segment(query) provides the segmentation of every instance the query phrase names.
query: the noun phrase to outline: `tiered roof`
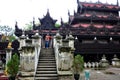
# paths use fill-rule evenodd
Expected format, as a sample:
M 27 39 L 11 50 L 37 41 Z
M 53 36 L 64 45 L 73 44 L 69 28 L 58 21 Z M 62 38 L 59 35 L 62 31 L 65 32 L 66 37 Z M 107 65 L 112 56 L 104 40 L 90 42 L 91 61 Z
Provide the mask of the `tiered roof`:
M 80 0 L 77 0 L 78 5 L 78 9 L 76 14 L 76 12 L 74 12 L 74 16 L 70 16 L 70 20 L 73 21 L 72 23 L 74 24 L 74 19 L 80 19 L 78 20 L 83 19 L 81 20 L 86 19 L 91 19 L 92 17 L 92 20 L 102 20 L 100 19 L 109 20 L 107 19 L 112 20 L 116 20 L 120 19 L 119 15 L 120 7 L 120 6 L 116 5 L 105 4 L 98 2 L 99 3 L 94 3 L 82 2 L 78 2 Z
M 74 12 L 74 15 L 70 15 L 70 19 L 69 17 L 70 20 L 71 28 L 75 31 L 75 29 L 79 29 L 79 32 L 78 30 L 75 32 L 72 32 L 76 34 L 77 33 L 78 35 L 78 31 L 79 33 L 83 33 L 85 34 L 89 33 L 89 35 L 93 33 L 95 33 L 95 34 L 99 32 L 101 35 L 101 33 L 104 34 L 108 33 L 111 34 L 116 34 L 116 31 L 118 35 L 120 32 L 120 18 L 119 16 L 120 6 L 116 5 L 108 4 L 104 4 L 99 2 L 97 3 L 79 2 L 79 0 L 77 0 L 78 8 L 77 7 L 77 12 Z
M 102 10 L 100 9 L 104 10 L 102 9 L 107 10 L 111 10 L 109 11 L 114 10 L 115 12 L 115 10 L 119 11 L 120 9 L 120 7 L 117 5 L 108 4 L 98 3 L 92 3 L 80 2 L 80 5 L 81 3 L 84 8 L 90 8 L 88 9 L 92 8 Z

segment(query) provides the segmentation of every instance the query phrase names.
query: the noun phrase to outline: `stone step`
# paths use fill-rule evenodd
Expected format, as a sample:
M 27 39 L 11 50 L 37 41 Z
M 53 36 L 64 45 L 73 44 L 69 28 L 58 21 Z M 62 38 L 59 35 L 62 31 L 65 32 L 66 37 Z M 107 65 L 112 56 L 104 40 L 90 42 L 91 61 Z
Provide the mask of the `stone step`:
M 55 71 L 57 69 L 55 68 L 37 68 L 37 71 Z
M 55 56 L 41 56 L 41 58 L 46 58 L 44 59 L 51 58 L 55 58 Z
M 48 57 L 56 57 L 52 54 L 41 54 L 40 57 L 46 56 L 46 57 L 50 56 Z
M 41 57 L 41 59 L 54 59 L 54 57 Z
M 40 58 L 39 61 L 55 61 L 55 58 L 50 59 L 46 59 L 42 58 L 44 59 Z
M 58 80 L 58 77 L 35 77 L 35 80 Z
M 57 77 L 59 75 L 55 74 L 36 74 L 36 77 Z
M 56 63 L 56 61 L 48 61 L 50 60 L 46 61 L 41 61 L 40 59 L 39 63 Z
M 52 51 L 52 53 L 54 49 L 52 48 L 41 48 L 41 51 Z
M 41 51 L 41 54 L 54 54 L 53 51 L 49 51 L 45 50 L 46 51 Z
M 46 66 L 45 65 L 47 66 L 56 65 L 56 63 L 46 63 L 48 64 L 44 63 L 39 63 L 38 61 L 38 65 Z
M 48 66 L 44 66 L 38 65 L 37 69 L 38 68 L 56 68 L 56 65 Z
M 57 71 L 38 71 L 35 73 L 40 74 L 57 74 Z
M 46 53 L 53 54 L 53 51 L 49 50 L 50 51 L 46 50 L 43 50 L 45 51 L 41 51 L 41 53 Z

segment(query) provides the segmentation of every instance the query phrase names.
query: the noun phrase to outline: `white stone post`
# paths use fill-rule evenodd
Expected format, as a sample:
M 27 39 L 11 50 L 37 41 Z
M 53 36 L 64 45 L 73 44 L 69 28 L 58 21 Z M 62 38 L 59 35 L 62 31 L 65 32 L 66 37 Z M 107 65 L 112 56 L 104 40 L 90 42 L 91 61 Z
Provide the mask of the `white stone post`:
M 73 50 L 74 48 L 74 37 L 71 35 L 70 34 L 68 38 L 69 42 L 69 48 L 70 46 Z
M 58 56 L 59 52 L 58 49 L 59 47 L 62 43 L 62 36 L 58 33 L 54 36 L 53 43 L 53 47 L 55 51 L 55 56 L 57 68 L 58 70 L 58 64 L 59 60 L 58 62 Z
M 112 60 L 112 66 L 116 67 L 120 67 L 120 58 L 119 60 L 115 54 L 114 57 Z
M 36 33 L 36 34 L 32 36 L 32 43 L 35 47 L 35 71 L 36 71 L 39 58 L 41 47 L 41 36 L 39 36 L 39 33 Z
M 35 47 L 33 46 L 24 46 L 23 48 L 22 46 L 22 51 L 20 55 L 20 61 L 23 61 L 21 62 L 20 62 L 21 70 L 21 74 L 25 76 L 26 75 L 33 75 L 34 77 L 35 71 Z
M 6 48 L 6 65 L 11 58 L 12 56 L 12 50 L 14 49 L 10 48 Z
M 69 42 L 68 38 L 64 40 L 63 39 L 62 45 L 63 46 L 59 47 L 59 51 L 58 62 L 58 70 L 59 80 L 73 80 L 73 75 L 72 68 L 73 58 L 73 54 L 74 50 L 71 49 L 73 48 L 69 46 Z
M 40 37 L 38 33 L 36 33 L 36 34 L 32 36 L 32 44 L 37 48 L 36 51 L 37 49 L 37 54 L 39 54 L 41 46 L 41 35 Z
M 25 42 L 26 37 L 23 32 L 22 36 L 19 37 L 20 45 L 20 49 L 27 44 Z
M 105 56 L 104 54 L 102 58 L 100 61 L 100 66 L 104 68 L 108 67 L 109 65 L 108 61 Z

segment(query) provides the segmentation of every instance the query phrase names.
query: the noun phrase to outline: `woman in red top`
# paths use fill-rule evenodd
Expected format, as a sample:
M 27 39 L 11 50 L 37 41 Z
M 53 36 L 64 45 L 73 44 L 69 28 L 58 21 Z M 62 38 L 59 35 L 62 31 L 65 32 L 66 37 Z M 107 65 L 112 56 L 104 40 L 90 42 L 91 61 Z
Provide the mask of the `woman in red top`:
M 48 33 L 45 38 L 45 48 L 49 48 L 51 37 Z

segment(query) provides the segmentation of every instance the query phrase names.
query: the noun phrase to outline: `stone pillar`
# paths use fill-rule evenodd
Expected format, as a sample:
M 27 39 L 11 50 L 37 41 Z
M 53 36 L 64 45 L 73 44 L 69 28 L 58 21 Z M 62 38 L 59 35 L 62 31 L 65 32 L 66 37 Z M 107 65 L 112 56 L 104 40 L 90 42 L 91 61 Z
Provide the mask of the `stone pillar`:
M 53 47 L 55 51 L 56 64 L 58 65 L 58 53 L 59 55 L 58 49 L 61 44 L 62 46 L 62 36 L 58 33 L 54 36 L 53 43 Z
M 22 35 L 22 36 L 19 37 L 20 45 L 20 49 L 27 44 L 25 42 L 26 36 L 24 35 L 24 31 Z
M 70 46 L 73 50 L 74 48 L 74 37 L 71 35 L 70 34 L 68 38 L 69 42 L 69 48 Z
M 41 45 L 41 36 L 39 36 L 39 33 L 36 33 L 36 34 L 32 36 L 32 44 L 35 45 Z
M 13 48 L 11 47 L 11 43 L 9 43 L 7 48 L 6 49 L 6 64 L 7 64 L 9 60 L 10 60 L 12 56 L 12 52 Z
M 35 47 L 35 70 L 36 72 L 38 61 L 39 57 L 41 48 L 41 36 L 39 36 L 39 33 L 36 33 L 36 34 L 32 36 L 32 45 L 36 46 Z
M 34 77 L 35 71 L 35 47 L 33 46 L 25 46 L 23 47 L 22 48 L 22 53 L 20 55 L 20 60 L 21 72 L 22 76 L 24 76 L 33 75 Z
M 102 58 L 100 61 L 100 67 L 105 68 L 109 66 L 109 63 L 104 54 Z
M 73 80 L 74 78 L 73 77 L 72 68 L 73 56 L 73 52 L 71 48 L 70 46 L 69 48 L 69 42 L 67 39 L 62 41 L 62 46 L 59 48 L 59 52 L 58 56 L 59 54 L 58 59 L 58 63 L 59 61 L 58 66 L 58 70 L 59 80 Z
M 120 67 L 120 58 L 119 60 L 115 54 L 114 57 L 112 60 L 112 66 L 116 67 Z
M 39 54 L 39 51 L 41 50 L 39 50 L 41 46 L 41 35 L 40 37 L 38 33 L 36 33 L 36 34 L 32 36 L 32 45 L 34 45 L 37 51 L 37 54 Z
M 61 44 L 62 42 L 62 37 L 58 32 L 54 38 L 53 42 L 54 42 L 53 46 L 55 46 L 57 42 L 58 43 Z

